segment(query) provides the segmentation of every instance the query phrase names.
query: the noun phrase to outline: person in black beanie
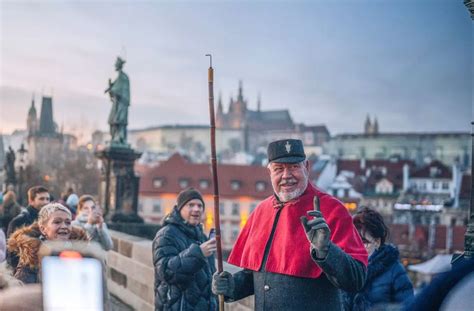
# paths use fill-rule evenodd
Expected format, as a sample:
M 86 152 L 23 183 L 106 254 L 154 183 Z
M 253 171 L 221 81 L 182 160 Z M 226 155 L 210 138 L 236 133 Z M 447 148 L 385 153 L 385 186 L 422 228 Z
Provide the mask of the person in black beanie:
M 205 207 L 204 201 L 201 194 L 192 187 L 179 193 L 176 204 L 170 214 L 165 217 L 162 228 L 157 233 L 153 242 L 153 262 L 155 270 L 155 310 L 217 310 L 217 301 L 211 290 L 211 279 L 215 270 L 213 254 L 217 246 L 214 238 L 209 240 L 204 234 L 201 223 Z

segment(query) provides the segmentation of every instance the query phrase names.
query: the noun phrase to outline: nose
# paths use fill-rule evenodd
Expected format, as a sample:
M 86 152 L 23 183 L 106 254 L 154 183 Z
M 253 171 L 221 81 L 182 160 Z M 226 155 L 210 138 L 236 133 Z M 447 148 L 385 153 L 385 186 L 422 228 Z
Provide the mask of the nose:
M 289 168 L 285 167 L 283 170 L 282 178 L 288 178 L 292 177 L 291 172 Z

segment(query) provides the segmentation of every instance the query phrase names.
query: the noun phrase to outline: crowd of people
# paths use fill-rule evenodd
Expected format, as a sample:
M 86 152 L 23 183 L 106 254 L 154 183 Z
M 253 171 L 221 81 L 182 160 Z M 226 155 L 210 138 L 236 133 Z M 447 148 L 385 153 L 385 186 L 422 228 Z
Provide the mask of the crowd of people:
M 242 268 L 234 274 L 224 271 L 217 274 L 215 264 L 216 238 L 205 234 L 202 223 L 206 204 L 200 192 L 193 188 L 184 189 L 178 196 L 174 208 L 164 219 L 161 229 L 157 232 L 152 245 L 152 254 L 155 271 L 155 310 L 218 310 L 218 294 L 228 303 L 253 295 L 255 310 L 311 310 L 315 309 L 356 311 L 418 305 L 414 299 L 412 283 L 400 261 L 397 247 L 388 243 L 389 231 L 381 215 L 373 209 L 361 208 L 353 217 L 339 200 L 315 187 L 309 179 L 309 166 L 301 140 L 287 139 L 271 142 L 268 147 L 268 171 L 274 194 L 261 202 L 252 213 L 242 229 L 228 258 L 229 263 Z M 96 199 L 90 195 L 78 196 L 72 192 L 60 201 L 51 202 L 48 189 L 38 186 L 28 190 L 28 207 L 17 205 L 15 193 L 11 191 L 4 194 L 0 210 L 3 217 L 3 229 L 0 233 L 0 262 L 7 260 L 8 265 L 0 266 L 0 290 L 11 284 L 41 282 L 41 267 L 38 253 L 42 244 L 48 241 L 96 241 L 106 252 L 114 246 Z

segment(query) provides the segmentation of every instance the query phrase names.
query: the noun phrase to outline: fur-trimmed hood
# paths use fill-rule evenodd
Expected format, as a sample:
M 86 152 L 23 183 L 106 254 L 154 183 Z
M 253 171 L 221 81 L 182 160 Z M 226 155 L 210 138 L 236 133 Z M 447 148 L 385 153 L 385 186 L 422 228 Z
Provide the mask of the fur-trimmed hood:
M 39 268 L 39 258 L 38 253 L 42 243 L 42 235 L 37 222 L 32 224 L 32 225 L 19 229 L 12 234 L 8 241 L 8 251 L 19 256 L 19 266 L 34 268 Z M 79 227 L 72 226 L 70 240 L 77 240 L 88 241 L 89 239 L 85 230 Z

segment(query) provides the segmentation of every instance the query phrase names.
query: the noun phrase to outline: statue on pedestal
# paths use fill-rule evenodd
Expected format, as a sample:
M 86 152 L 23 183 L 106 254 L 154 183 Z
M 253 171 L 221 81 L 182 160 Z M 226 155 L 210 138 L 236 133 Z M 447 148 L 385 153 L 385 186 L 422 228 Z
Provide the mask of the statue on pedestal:
M 128 113 L 128 108 L 130 104 L 130 85 L 128 76 L 122 70 L 124 62 L 126 61 L 118 57 L 115 63 L 115 68 L 118 73 L 117 78 L 113 82 L 109 78 L 109 85 L 105 92 L 105 93 L 109 93 L 112 104 L 112 108 L 109 115 L 108 122 L 110 126 L 111 141 L 111 145 L 127 146 L 127 135 Z
M 9 146 L 9 150 L 6 154 L 5 162 L 4 163 L 4 167 L 6 179 L 6 185 L 12 184 L 15 185 L 16 183 L 16 179 L 15 168 L 14 164 L 16 159 L 15 153 L 11 146 Z

